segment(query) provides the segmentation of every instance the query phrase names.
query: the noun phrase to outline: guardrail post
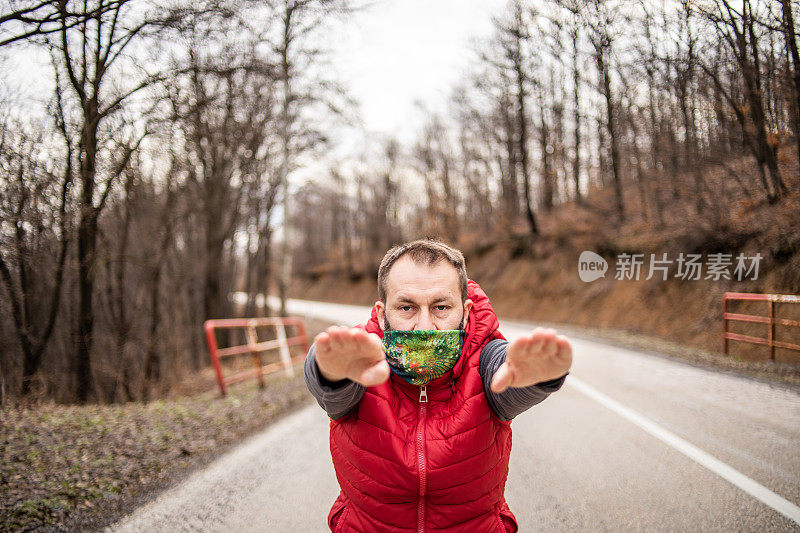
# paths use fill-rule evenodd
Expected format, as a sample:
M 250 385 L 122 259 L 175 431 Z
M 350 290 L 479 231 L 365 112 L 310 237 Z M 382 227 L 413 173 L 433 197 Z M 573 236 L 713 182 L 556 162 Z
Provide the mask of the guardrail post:
M 774 300 L 770 297 L 769 304 L 769 330 L 768 339 L 770 351 L 770 360 L 774 360 L 775 358 L 774 333 L 775 335 L 774 320 Z
M 262 366 L 260 361 L 259 352 L 256 346 L 258 342 L 256 330 L 252 322 L 248 324 L 246 331 L 248 344 L 251 348 L 251 352 L 255 368 L 256 368 L 256 376 L 259 384 L 259 388 L 263 389 L 265 387 L 265 383 Z
M 306 330 L 305 325 L 301 320 L 298 324 L 298 333 L 302 336 L 303 340 L 304 338 L 303 347 L 306 354 L 310 349 L 310 343 L 307 334 Z
M 292 364 L 291 357 L 286 339 L 285 327 L 284 322 L 280 321 L 276 324 L 277 334 L 277 338 L 280 344 L 280 355 L 286 371 L 286 374 L 292 378 L 294 375 L 294 370 Z
M 226 394 L 226 389 L 225 382 L 218 354 L 218 347 L 213 324 L 211 320 L 205 322 L 204 327 L 206 334 L 206 338 L 213 366 L 219 383 L 221 395 L 224 397 Z
M 723 352 L 727 357 L 728 353 L 728 322 L 727 318 L 728 306 L 728 297 L 726 293 L 723 298 Z

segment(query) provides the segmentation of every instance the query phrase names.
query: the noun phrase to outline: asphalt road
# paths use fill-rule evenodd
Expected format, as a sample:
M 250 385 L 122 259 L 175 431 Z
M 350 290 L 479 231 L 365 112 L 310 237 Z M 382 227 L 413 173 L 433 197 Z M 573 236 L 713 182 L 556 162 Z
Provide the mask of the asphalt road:
M 800 394 L 795 390 L 690 366 L 683 363 L 572 336 L 575 355 L 573 368 L 563 389 L 519 417 L 513 423 L 513 445 L 506 497 L 523 531 L 800 531 Z M 326 532 L 325 517 L 338 491 L 328 449 L 328 419 L 320 408 L 313 404 L 280 421 L 110 528 L 114 531 L 255 531 Z M 368 318 L 368 308 L 292 300 L 290 311 L 354 326 Z M 534 325 L 501 321 L 501 330 L 509 339 L 528 332 Z

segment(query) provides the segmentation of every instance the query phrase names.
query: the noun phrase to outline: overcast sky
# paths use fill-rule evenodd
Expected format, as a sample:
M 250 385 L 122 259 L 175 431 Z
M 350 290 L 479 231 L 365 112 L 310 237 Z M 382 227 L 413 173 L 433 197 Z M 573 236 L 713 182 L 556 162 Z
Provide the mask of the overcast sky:
M 360 103 L 360 114 L 369 139 L 377 140 L 396 134 L 401 140 L 410 141 L 418 130 L 421 115 L 416 105 L 417 101 L 430 110 L 443 109 L 452 88 L 464 74 L 475 55 L 473 41 L 491 35 L 491 16 L 501 14 L 507 0 L 374 0 L 371 6 L 350 17 L 340 25 L 330 45 L 333 49 L 333 67 L 338 78 L 349 88 L 351 96 Z M 43 50 L 27 50 L 22 53 L 16 48 L 0 67 L 4 71 L 5 87 L 45 102 L 51 96 L 49 84 L 36 81 L 50 78 L 49 58 Z M 350 138 L 340 139 L 339 158 L 358 157 L 356 147 L 365 140 L 354 131 Z
M 369 9 L 358 14 L 344 26 L 347 30 L 335 47 L 335 66 L 343 79 L 350 87 L 352 96 L 361 102 L 362 117 L 368 132 L 398 133 L 402 139 L 413 133 L 414 118 L 419 116 L 414 103 L 420 100 L 428 109 L 438 109 L 443 106 L 451 90 L 474 57 L 471 40 L 491 35 L 491 16 L 501 14 L 506 0 L 379 0 Z

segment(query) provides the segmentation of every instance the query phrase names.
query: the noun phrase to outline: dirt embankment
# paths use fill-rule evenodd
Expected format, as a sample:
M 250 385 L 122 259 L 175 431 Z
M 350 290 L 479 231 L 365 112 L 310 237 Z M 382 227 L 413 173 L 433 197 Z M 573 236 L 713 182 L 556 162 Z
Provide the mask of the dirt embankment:
M 598 338 L 616 344 L 666 355 L 704 366 L 775 382 L 800 386 L 800 352 L 776 348 L 773 362 L 766 347 L 730 341 L 729 357 L 722 354 L 722 297 L 726 291 L 746 292 L 793 293 L 777 281 L 796 266 L 789 265 L 776 269 L 756 281 L 707 280 L 685 281 L 671 279 L 631 280 L 615 280 L 611 269 L 604 278 L 587 283 L 581 281 L 577 273 L 578 253 L 541 260 L 512 256 L 508 249 L 498 246 L 480 256 L 468 255 L 468 273 L 488 294 L 498 315 L 506 319 L 538 322 L 574 334 Z M 375 281 L 364 279 L 354 282 L 338 276 L 329 275 L 313 279 L 296 280 L 293 296 L 299 298 L 372 306 L 378 296 Z M 762 302 L 739 302 L 731 305 L 731 312 L 767 315 L 767 304 Z M 767 337 L 767 326 L 761 324 L 731 323 L 729 330 L 754 336 Z M 775 339 L 800 345 L 800 329 L 776 326 Z M 800 321 L 800 304 L 775 304 L 776 316 Z
M 800 352 L 776 347 L 772 363 L 769 348 L 731 341 L 730 358 L 720 357 L 723 341 L 722 301 L 725 291 L 786 294 L 800 294 L 800 176 L 792 176 L 789 195 L 778 206 L 744 199 L 731 202 L 732 208 L 717 213 L 711 222 L 686 205 L 671 206 L 661 226 L 635 216 L 623 228 L 609 222 L 601 190 L 589 205 L 565 205 L 540 219 L 541 234 L 533 239 L 516 229 L 493 236 L 464 234 L 456 245 L 466 253 L 468 275 L 483 286 L 500 317 L 575 327 L 620 342 L 631 343 L 634 338 L 669 344 L 679 351 L 702 354 L 705 361 L 718 360 L 723 367 L 740 365 L 747 374 L 777 374 L 780 381 L 800 384 Z M 377 299 L 374 264 L 365 267 L 358 277 L 351 275 L 333 260 L 294 282 L 293 297 L 370 305 Z M 605 277 L 589 282 L 580 281 L 577 261 L 583 250 L 597 253 L 609 264 Z M 615 279 L 622 254 L 642 254 L 643 264 L 638 279 Z M 680 279 L 677 266 L 679 255 L 700 254 L 701 279 Z M 730 307 L 729 312 L 768 315 L 766 302 L 737 302 Z M 740 281 L 734 273 L 738 254 L 751 258 L 759 254 L 758 272 L 742 273 Z M 730 331 L 767 338 L 768 327 L 763 324 L 731 323 Z M 800 345 L 800 328 L 777 325 L 774 339 Z M 800 321 L 800 304 L 776 304 L 774 310 L 777 317 Z M 709 276 L 712 254 L 722 254 L 731 264 L 726 268 L 727 276 Z M 669 260 L 667 279 L 658 271 L 647 281 L 651 257 Z

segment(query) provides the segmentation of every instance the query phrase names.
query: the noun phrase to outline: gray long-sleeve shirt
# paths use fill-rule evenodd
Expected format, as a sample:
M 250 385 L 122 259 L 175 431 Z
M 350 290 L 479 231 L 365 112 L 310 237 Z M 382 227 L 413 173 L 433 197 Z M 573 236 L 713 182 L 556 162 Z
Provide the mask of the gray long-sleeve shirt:
M 482 379 L 487 400 L 494 413 L 502 420 L 509 420 L 533 406 L 539 403 L 562 386 L 568 374 L 556 379 L 539 383 L 523 388 L 509 388 L 499 394 L 491 391 L 490 385 L 495 372 L 505 361 L 508 342 L 498 339 L 489 342 L 481 351 L 479 365 L 479 372 Z M 365 392 L 365 387 L 347 379 L 337 382 L 330 382 L 321 376 L 315 358 L 313 345 L 306 358 L 304 367 L 305 381 L 309 390 L 331 419 L 337 419 L 345 415 L 358 404 Z

